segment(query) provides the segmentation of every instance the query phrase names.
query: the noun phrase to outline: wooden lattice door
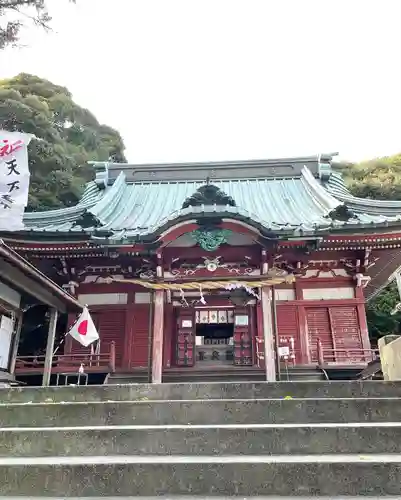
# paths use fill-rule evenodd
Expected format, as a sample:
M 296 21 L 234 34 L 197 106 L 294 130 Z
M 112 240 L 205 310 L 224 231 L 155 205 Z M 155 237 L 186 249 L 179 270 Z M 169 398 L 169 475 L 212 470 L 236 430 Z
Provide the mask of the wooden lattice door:
M 307 308 L 306 312 L 310 354 L 312 363 L 318 361 L 318 354 L 317 345 L 319 340 L 324 351 L 324 360 L 330 362 L 334 361 L 333 342 L 333 338 L 331 329 L 329 311 L 327 307 L 316 307 L 312 308 Z
M 249 312 L 247 308 L 236 308 L 234 315 L 234 331 L 233 335 L 234 351 L 234 365 L 252 365 L 252 338 L 251 333 Z
M 177 366 L 185 366 L 190 367 L 194 366 L 195 344 L 196 327 L 194 310 L 184 309 L 179 309 L 177 316 L 176 354 L 176 362 Z
M 335 357 L 337 362 L 342 362 L 346 363 L 352 362 L 357 363 L 366 361 L 365 354 L 363 348 L 362 339 L 359 324 L 357 310 L 356 306 L 337 306 L 329 308 L 329 313 L 335 351 Z

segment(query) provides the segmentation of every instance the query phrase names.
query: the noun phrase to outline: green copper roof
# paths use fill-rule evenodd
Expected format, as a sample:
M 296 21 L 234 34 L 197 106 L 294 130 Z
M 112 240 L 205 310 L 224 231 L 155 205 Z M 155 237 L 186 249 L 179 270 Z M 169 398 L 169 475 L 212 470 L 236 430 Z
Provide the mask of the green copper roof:
M 101 200 L 104 194 L 99 188 L 95 182 L 90 182 L 87 185 L 84 193 L 80 201 L 76 206 L 54 210 L 39 212 L 26 212 L 24 215 L 24 222 L 26 229 L 30 230 L 47 231 L 69 231 L 73 228 L 76 221 L 88 210 L 95 206 L 97 202 Z
M 341 173 L 333 172 L 325 186 L 328 192 L 345 204 L 356 214 L 363 217 L 368 215 L 369 221 L 371 216 L 376 215 L 378 218 L 384 220 L 387 216 L 391 219 L 401 214 L 401 201 L 387 200 L 377 200 L 354 197 L 345 186 Z
M 339 174 L 333 173 L 330 166 L 331 158 L 312 157 L 299 159 L 264 162 L 233 162 L 225 164 L 194 164 L 194 166 L 142 166 L 95 164 L 98 173 L 96 181 L 89 183 L 81 200 L 75 207 L 45 212 L 27 213 L 24 219 L 26 230 L 45 233 L 54 232 L 69 232 L 95 234 L 95 229 L 110 232 L 115 240 L 139 239 L 155 233 L 170 224 L 182 219 L 216 214 L 222 216 L 248 220 L 263 229 L 274 231 L 317 233 L 346 227 L 355 228 L 368 224 L 373 225 L 401 221 L 401 202 L 372 201 L 353 197 L 346 189 Z M 182 208 L 185 201 L 206 183 L 205 171 L 214 177 L 208 181 L 234 200 L 236 206 L 211 204 Z M 345 205 L 351 211 L 349 216 L 336 221 L 333 212 Z M 190 180 L 184 178 L 196 177 Z

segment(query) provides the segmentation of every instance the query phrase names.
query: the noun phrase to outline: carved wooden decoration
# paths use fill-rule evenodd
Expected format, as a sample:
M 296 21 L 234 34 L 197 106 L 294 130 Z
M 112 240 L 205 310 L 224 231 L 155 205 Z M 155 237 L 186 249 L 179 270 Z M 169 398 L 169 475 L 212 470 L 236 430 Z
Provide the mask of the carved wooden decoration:
M 235 200 L 222 191 L 216 186 L 212 184 L 207 183 L 199 188 L 196 192 L 185 200 L 182 206 L 183 209 L 187 208 L 191 206 L 212 205 L 220 205 L 224 206 L 228 205 L 234 207 L 236 206 Z

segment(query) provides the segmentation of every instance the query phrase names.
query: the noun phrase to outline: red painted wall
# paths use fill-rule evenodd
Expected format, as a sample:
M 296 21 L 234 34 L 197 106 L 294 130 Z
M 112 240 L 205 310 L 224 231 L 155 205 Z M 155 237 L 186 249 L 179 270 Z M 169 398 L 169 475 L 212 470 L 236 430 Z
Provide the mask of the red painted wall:
M 277 304 L 277 328 L 279 340 L 279 346 L 288 346 L 290 349 L 290 356 L 295 355 L 294 360 L 290 357 L 289 361 L 296 363 L 300 363 L 302 358 L 301 353 L 298 316 L 298 309 L 296 305 Z M 294 349 L 291 349 L 291 337 L 294 342 Z
M 149 347 L 149 320 L 150 308 L 149 304 L 134 304 L 131 315 L 131 324 L 130 329 L 126 332 L 130 340 L 129 351 L 129 364 L 128 368 L 146 368 L 148 365 Z M 150 323 L 150 328 L 153 328 L 153 322 Z
M 364 361 L 364 357 L 369 353 L 363 353 L 361 349 L 370 350 L 370 345 L 366 323 L 365 302 L 362 290 L 355 288 L 355 299 L 323 300 L 303 300 L 303 290 L 314 288 L 335 288 L 355 286 L 355 281 L 347 277 L 339 277 L 335 279 L 323 279 L 319 278 L 297 279 L 295 286 L 295 301 L 277 302 L 277 319 L 279 336 L 290 336 L 291 332 L 296 332 L 296 362 L 302 364 L 313 363 L 317 361 L 317 353 L 316 346 L 319 338 L 325 350 L 325 361 L 348 364 L 352 362 Z

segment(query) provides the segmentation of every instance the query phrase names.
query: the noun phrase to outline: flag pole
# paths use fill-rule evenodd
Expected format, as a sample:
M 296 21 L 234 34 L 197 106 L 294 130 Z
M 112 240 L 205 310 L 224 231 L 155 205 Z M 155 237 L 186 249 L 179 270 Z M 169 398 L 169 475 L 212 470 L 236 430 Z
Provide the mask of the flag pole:
M 50 319 L 48 333 L 46 351 L 45 359 L 43 376 L 42 381 L 42 386 L 49 386 L 50 384 L 53 355 L 54 345 L 56 333 L 56 328 L 58 316 L 58 311 L 54 308 L 50 308 Z

